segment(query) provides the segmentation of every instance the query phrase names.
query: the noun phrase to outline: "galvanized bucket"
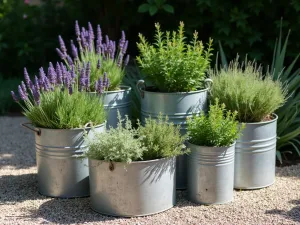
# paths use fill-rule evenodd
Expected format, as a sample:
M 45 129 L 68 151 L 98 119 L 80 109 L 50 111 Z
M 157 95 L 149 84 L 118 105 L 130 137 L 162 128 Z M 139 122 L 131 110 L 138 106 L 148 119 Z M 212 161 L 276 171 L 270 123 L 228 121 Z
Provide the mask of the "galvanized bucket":
M 23 125 L 35 132 L 36 152 L 38 184 L 38 189 L 40 194 L 51 197 L 65 198 L 84 197 L 89 196 L 89 182 L 88 159 L 77 158 L 88 148 L 83 137 L 85 130 L 91 138 L 95 132 L 103 132 L 105 128 L 104 124 L 95 127 L 93 132 L 91 128 L 81 129 L 53 129 L 39 128 L 31 127 L 28 123 Z
M 131 108 L 131 87 L 127 86 L 121 86 L 121 90 L 115 91 L 109 91 L 103 94 L 104 98 L 103 100 L 104 102 L 104 107 L 107 113 L 107 122 L 106 127 L 108 130 L 110 126 L 114 128 L 116 128 L 118 123 L 118 111 L 119 111 L 122 118 L 124 118 L 127 114 L 130 118 Z
M 187 118 L 192 116 L 194 114 L 198 114 L 202 111 L 207 112 L 208 108 L 208 99 L 207 99 L 209 87 L 212 82 L 212 79 L 206 79 L 205 82 L 207 88 L 202 90 L 187 92 L 164 93 L 147 91 L 144 80 L 138 80 L 137 87 L 140 92 L 141 98 L 141 122 L 144 123 L 146 118 L 150 116 L 156 120 L 161 112 L 163 117 L 168 116 L 170 122 L 172 122 L 176 125 L 180 125 L 182 134 L 186 134 L 187 124 Z M 187 182 L 186 173 L 187 169 L 186 166 L 187 160 L 186 156 L 179 156 L 177 159 L 176 181 L 176 185 L 177 189 L 185 189 Z
M 246 127 L 242 132 L 242 136 L 238 139 L 236 144 L 235 167 L 235 172 L 234 187 L 237 189 L 254 189 L 266 187 L 272 185 L 275 181 L 275 172 L 276 150 L 276 142 L 277 136 L 276 132 L 277 126 L 277 115 L 273 114 L 273 120 L 264 122 L 254 123 L 246 123 Z
M 222 204 L 227 203 L 233 200 L 234 169 L 234 163 L 235 143 L 228 147 L 213 147 L 199 146 L 188 143 L 188 147 L 192 150 L 188 156 L 188 186 L 187 184 L 188 198 L 193 202 L 203 204 Z
M 89 159 L 90 184 L 91 206 L 93 210 L 102 214 L 113 216 L 119 216 L 128 217 L 149 215 L 161 212 L 171 208 L 175 205 L 176 199 L 175 176 L 175 165 L 176 157 L 171 158 L 167 158 L 147 161 L 133 162 L 129 164 L 118 162 L 108 162 L 97 160 Z

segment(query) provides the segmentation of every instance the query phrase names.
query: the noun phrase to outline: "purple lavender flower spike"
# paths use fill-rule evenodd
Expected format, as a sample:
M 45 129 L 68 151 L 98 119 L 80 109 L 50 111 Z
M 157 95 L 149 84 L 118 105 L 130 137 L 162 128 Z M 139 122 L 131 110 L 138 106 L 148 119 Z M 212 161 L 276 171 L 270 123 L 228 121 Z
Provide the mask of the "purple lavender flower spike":
M 71 71 L 71 73 L 72 83 L 76 82 L 75 81 L 76 75 L 75 70 L 75 66 L 73 64 Z
M 107 83 L 107 74 L 108 73 L 104 72 L 103 81 L 103 86 L 106 87 Z
M 124 54 L 120 53 L 117 64 L 118 67 L 121 67 L 123 59 L 123 55 Z
M 123 55 L 125 55 L 128 47 L 128 42 L 127 39 L 125 43 L 122 51 Z
M 72 53 L 74 60 L 77 60 L 78 58 L 78 51 L 75 45 L 74 44 L 72 40 L 71 42 L 71 47 Z
M 79 25 L 77 19 L 75 22 L 75 32 L 77 37 L 80 37 L 80 30 Z
M 99 43 L 102 44 L 102 32 L 100 26 L 101 25 L 97 25 L 97 40 L 99 40 Z
M 87 45 L 85 37 L 84 32 L 81 32 L 81 44 L 84 49 L 85 49 Z
M 73 61 L 71 57 L 68 55 L 67 56 L 67 61 L 69 65 L 73 65 Z
M 38 105 L 40 105 L 40 94 L 39 90 L 35 87 L 32 89 L 32 93 L 34 100 L 37 104 Z
M 12 97 L 15 102 L 19 102 L 19 98 L 17 96 L 14 92 L 15 91 L 11 91 L 11 93 Z
M 41 79 L 42 77 L 43 81 L 45 76 L 46 78 L 46 75 L 42 67 L 39 69 L 39 75 Z
M 98 59 L 97 64 L 97 69 L 100 69 L 101 67 L 101 63 L 100 59 Z
M 86 81 L 85 72 L 85 68 L 84 65 L 81 71 L 80 78 L 80 91 L 82 91 L 85 86 Z
M 103 84 L 102 77 L 100 77 L 98 83 L 98 85 L 97 92 L 101 94 L 103 93 Z
M 67 70 L 66 66 L 65 66 L 62 62 L 60 66 L 62 70 L 62 79 L 64 80 L 66 78 Z
M 39 81 L 37 76 L 35 76 L 35 86 L 37 90 L 41 90 L 40 89 Z
M 57 61 L 56 68 L 57 78 L 57 82 L 58 84 L 62 84 L 63 82 L 63 77 L 61 68 L 58 62 Z
M 99 56 L 101 53 L 101 43 L 98 39 L 96 42 L 96 52 Z
M 120 40 L 119 43 L 119 48 L 121 52 L 123 48 L 126 41 L 125 33 L 126 32 L 122 31 L 122 35 Z
M 45 91 L 49 91 L 51 89 L 49 80 L 45 75 L 44 80 L 44 89 Z
M 19 84 L 18 89 L 19 95 L 22 100 L 24 101 L 28 100 L 28 98 L 24 91 L 23 91 L 21 86 Z
M 29 76 L 26 68 L 24 68 L 24 76 L 25 82 L 28 88 L 30 88 L 30 83 L 29 80 L 30 82 L 30 77 Z
M 66 56 L 64 53 L 62 53 L 60 49 L 56 48 L 56 50 L 60 58 L 63 60 L 67 57 Z
M 25 94 L 27 90 L 24 82 L 22 80 L 21 85 L 22 89 Z
M 64 81 L 65 87 L 69 88 L 71 84 L 71 75 L 69 71 L 68 70 L 64 79 Z
M 129 62 L 130 57 L 131 56 L 127 55 L 124 62 L 124 66 L 127 66 Z
M 110 42 L 108 35 L 105 35 L 105 40 L 106 38 L 105 42 L 106 40 L 106 45 L 108 46 Z
M 94 35 L 94 31 L 90 22 L 88 22 L 88 28 L 89 36 L 93 41 L 95 37 Z
M 55 85 L 57 81 L 57 75 L 54 68 L 52 63 L 50 61 L 48 69 L 48 79 L 49 79 L 51 84 Z
M 91 67 L 90 63 L 89 61 L 86 67 L 86 75 L 85 73 L 86 80 L 85 85 L 88 90 L 90 87 L 90 81 Z
M 66 54 L 67 50 L 64 42 L 61 36 L 59 34 L 58 39 L 59 37 L 59 43 L 61 51 L 65 54 Z

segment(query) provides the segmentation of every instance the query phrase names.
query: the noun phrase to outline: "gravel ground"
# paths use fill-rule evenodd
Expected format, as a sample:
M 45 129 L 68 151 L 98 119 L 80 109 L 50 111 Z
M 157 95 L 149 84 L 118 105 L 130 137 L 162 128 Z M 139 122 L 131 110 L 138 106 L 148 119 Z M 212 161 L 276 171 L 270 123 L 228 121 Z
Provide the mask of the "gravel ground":
M 300 224 L 300 165 L 281 168 L 277 168 L 277 175 L 275 184 L 270 187 L 263 189 L 251 191 L 234 191 L 234 202 L 225 205 L 207 206 L 200 206 L 192 203 L 186 200 L 186 192 L 180 190 L 177 194 L 177 205 L 173 208 L 165 212 L 151 216 L 126 219 L 127 218 L 115 218 L 100 215 L 91 210 L 89 204 L 89 198 L 71 199 L 57 199 L 45 197 L 38 194 L 37 187 L 37 179 L 35 161 L 34 138 L 33 133 L 21 127 L 19 124 L 27 120 L 22 117 L 0 117 L 0 139 L 1 143 L 0 152 L 0 224 L 118 224 L 134 224 L 138 225 L 147 224 L 255 224 Z

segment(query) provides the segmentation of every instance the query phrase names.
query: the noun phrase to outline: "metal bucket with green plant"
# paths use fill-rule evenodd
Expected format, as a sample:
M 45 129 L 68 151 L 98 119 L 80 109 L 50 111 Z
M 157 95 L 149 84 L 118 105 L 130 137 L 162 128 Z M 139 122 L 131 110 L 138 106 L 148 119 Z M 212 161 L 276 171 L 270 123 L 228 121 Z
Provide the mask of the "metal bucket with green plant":
M 187 43 L 184 31 L 184 25 L 181 21 L 177 31 L 170 31 L 162 32 L 159 23 L 155 24 L 156 31 L 153 44 L 149 44 L 143 35 L 139 34 L 140 41 L 137 45 L 140 55 L 136 58 L 142 72 L 151 85 L 141 79 L 137 84 L 141 97 L 141 119 L 143 124 L 147 117 L 157 118 L 160 113 L 168 117 L 171 122 L 181 126 L 181 132 L 186 134 L 186 118 L 202 111 L 207 111 L 207 99 L 208 87 L 211 81 L 210 79 L 206 79 L 206 72 L 209 67 L 212 54 L 212 41 L 210 38 L 206 49 L 202 42 L 198 38 L 198 33 L 195 32 L 191 43 Z M 177 188 L 182 189 L 186 188 L 186 157 L 180 157 L 177 161 Z
M 60 48 L 56 49 L 57 53 L 69 68 L 74 66 L 76 75 L 76 79 L 79 84 L 79 89 L 85 89 L 92 94 L 99 94 L 103 99 L 104 107 L 108 113 L 107 128 L 117 126 L 117 111 L 119 110 L 123 118 L 126 115 L 130 115 L 131 87 L 123 85 L 122 84 L 125 74 L 125 68 L 129 61 L 129 55 L 127 54 L 128 42 L 126 39 L 125 32 L 122 30 L 122 36 L 118 43 L 109 39 L 109 38 L 106 34 L 104 39 L 102 33 L 100 26 L 98 24 L 96 35 L 94 34 L 94 30 L 90 22 L 88 24 L 88 28 L 82 27 L 81 30 L 78 23 L 76 20 L 75 28 L 75 32 L 77 39 L 77 46 L 72 39 L 71 42 L 71 54 L 69 55 L 64 41 L 60 35 L 59 40 Z M 90 84 L 88 88 L 86 88 L 86 83 Z M 87 76 L 86 70 L 90 71 Z
M 238 127 L 237 112 L 225 111 L 225 104 L 220 104 L 217 98 L 214 105 L 211 105 L 207 116 L 203 113 L 200 115 L 195 115 L 191 118 L 188 119 L 188 134 L 189 136 L 187 146 L 191 151 L 188 156 L 188 183 L 187 187 L 188 193 L 188 197 L 191 201 L 202 204 L 221 204 L 229 202 L 233 200 L 234 168 L 235 143 L 244 128 L 244 124 Z
M 228 68 L 223 68 L 210 71 L 210 75 L 215 82 L 211 90 L 212 103 L 216 97 L 220 102 L 225 104 L 227 109 L 238 112 L 237 118 L 240 123 L 244 122 L 246 126 L 236 144 L 235 161 L 235 188 L 248 189 L 262 188 L 274 184 L 275 178 L 276 142 L 277 138 L 276 129 L 277 116 L 273 113 L 286 102 L 287 96 L 287 86 L 278 80 L 273 81 L 271 73 L 263 74 L 261 67 L 254 62 L 245 61 L 240 65 L 238 58 L 229 64 Z
M 176 199 L 175 172 L 176 166 L 176 156 L 186 153 L 182 149 L 185 136 L 181 136 L 179 126 L 175 126 L 166 119 L 161 116 L 156 120 L 147 118 L 143 127 L 139 122 L 137 128 L 133 128 L 131 122 L 127 117 L 125 120 L 120 119 L 117 128 L 113 128 L 104 133 L 97 134 L 92 138 L 87 138 L 89 145 L 89 149 L 85 155 L 89 158 L 91 206 L 97 212 L 109 215 L 130 217 L 133 216 L 144 216 L 164 211 L 174 206 Z M 125 123 L 125 127 L 121 126 Z
M 88 149 L 83 137 L 85 132 L 92 136 L 91 128 L 94 127 L 96 132 L 103 132 L 106 115 L 103 104 L 99 98 L 94 96 L 89 95 L 84 91 L 79 91 L 77 85 L 74 81 L 75 78 L 74 69 L 68 70 L 64 65 L 57 63 L 56 70 L 50 62 L 47 76 L 42 68 L 40 68 L 39 77 L 35 76 L 34 81 L 30 80 L 29 75 L 24 68 L 25 81 L 18 86 L 18 95 L 12 92 L 12 96 L 17 103 L 23 108 L 23 114 L 31 121 L 22 125 L 35 132 L 36 151 L 39 191 L 42 194 L 47 196 L 64 198 L 89 196 L 89 188 L 87 160 L 81 160 L 76 157 L 83 154 Z

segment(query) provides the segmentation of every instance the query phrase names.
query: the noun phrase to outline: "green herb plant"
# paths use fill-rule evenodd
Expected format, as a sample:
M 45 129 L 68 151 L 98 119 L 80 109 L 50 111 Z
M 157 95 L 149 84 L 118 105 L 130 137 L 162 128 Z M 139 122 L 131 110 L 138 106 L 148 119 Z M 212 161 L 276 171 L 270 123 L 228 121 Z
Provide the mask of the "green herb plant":
M 158 120 L 151 119 L 150 117 L 145 119 L 145 125 L 143 126 L 139 123 L 138 131 L 140 136 L 142 137 L 141 141 L 145 147 L 147 147 L 148 151 L 144 152 L 143 158 L 147 160 L 163 158 L 167 157 L 171 157 L 183 154 L 188 152 L 183 148 L 185 147 L 183 143 L 187 136 L 180 136 L 180 125 L 175 126 L 172 122 L 168 122 L 168 117 L 164 118 L 160 113 Z
M 150 160 L 176 156 L 187 152 L 181 149 L 184 147 L 183 142 L 185 138 L 180 135 L 179 127 L 174 126 L 172 123 L 167 123 L 167 118 L 163 119 L 161 115 L 157 121 L 150 118 L 146 120 L 145 126 L 142 126 L 140 122 L 138 122 L 138 128 L 133 128 L 130 120 L 126 117 L 125 119 L 121 119 L 119 114 L 119 122 L 117 128 L 112 128 L 104 133 L 96 133 L 93 138 L 86 137 L 89 144 L 89 149 L 85 155 L 86 157 L 99 160 L 129 163 L 133 161 Z
M 227 147 L 233 144 L 240 135 L 243 128 L 244 130 L 244 123 L 240 127 L 236 118 L 238 113 L 235 111 L 233 112 L 225 110 L 225 104 L 219 104 L 219 100 L 215 98 L 215 104 L 210 105 L 210 109 L 207 116 L 203 113 L 199 115 L 195 115 L 187 119 L 188 128 L 189 142 L 196 145 L 202 146 L 223 147 Z
M 202 42 L 198 40 L 198 33 L 195 31 L 192 42 L 189 44 L 186 43 L 186 38 L 184 35 L 184 23 L 180 22 L 178 31 L 171 31 L 162 32 L 159 23 L 155 24 L 156 31 L 155 36 L 155 41 L 153 44 L 149 44 L 143 35 L 139 34 L 140 42 L 136 44 L 140 53 L 137 57 L 137 61 L 142 71 L 153 85 L 161 92 L 186 92 L 193 91 L 204 88 L 205 73 L 209 66 L 212 48 L 212 39 L 210 39 L 207 45 L 207 49 L 206 50 Z
M 209 74 L 214 82 L 211 91 L 212 103 L 217 97 L 220 102 L 225 104 L 227 109 L 229 110 L 238 112 L 237 119 L 241 122 L 260 122 L 266 120 L 273 119 L 271 114 L 285 103 L 287 98 L 287 86 L 278 80 L 272 81 L 272 75 L 268 73 L 263 75 L 261 71 L 263 69 L 254 62 L 248 61 L 247 60 L 240 64 L 237 56 L 236 60 L 232 61 L 227 68 L 225 68 L 210 70 Z

